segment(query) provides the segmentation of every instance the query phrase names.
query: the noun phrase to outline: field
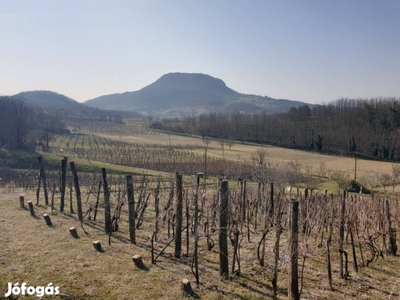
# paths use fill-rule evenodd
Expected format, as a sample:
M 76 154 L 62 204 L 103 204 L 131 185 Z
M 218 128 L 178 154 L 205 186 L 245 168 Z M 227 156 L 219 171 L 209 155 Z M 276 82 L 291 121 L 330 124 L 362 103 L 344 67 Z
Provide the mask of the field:
M 175 242 L 177 187 L 175 172 L 150 171 L 135 168 L 127 163 L 124 167 L 111 164 L 126 161 L 132 148 L 137 155 L 142 147 L 146 153 L 172 151 L 165 158 L 168 163 L 194 159 L 203 165 L 205 143 L 201 138 L 171 135 L 147 130 L 145 124 L 132 123 L 113 127 L 87 124 L 74 128 L 76 135 L 56 137 L 52 142 L 52 153 L 42 152 L 46 164 L 63 156 L 76 161 L 78 171 L 93 170 L 93 174 L 80 173 L 83 218 L 82 227 L 78 217 L 75 190 L 68 188 L 64 213 L 59 210 L 60 196 L 59 191 L 54 190 L 54 209 L 45 204 L 41 190 L 39 203 L 34 206 L 35 216 L 30 215 L 26 201 L 36 202 L 36 189 L 29 186 L 18 187 L 17 181 L 3 186 L 0 192 L 0 236 L 2 244 L 0 254 L 0 298 L 6 294 L 8 283 L 26 282 L 29 286 L 46 286 L 50 283 L 59 287 L 60 295 L 42 298 L 70 299 L 274 299 L 274 281 L 276 298 L 285 300 L 288 296 L 288 270 L 290 259 L 290 198 L 300 201 L 299 234 L 299 281 L 302 299 L 398 299 L 400 288 L 400 265 L 391 243 L 400 219 L 400 206 L 395 196 L 380 194 L 370 196 L 325 194 L 324 189 L 311 191 L 288 192 L 283 184 L 275 186 L 271 197 L 271 187 L 268 183 L 262 190 L 256 182 L 247 181 L 247 185 L 233 179 L 228 180 L 230 200 L 228 257 L 229 261 L 228 277 L 220 276 L 219 221 L 219 185 L 217 177 L 201 178 L 199 188 L 198 256 L 199 266 L 199 286 L 192 271 L 194 257 L 196 180 L 193 175 L 183 174 L 183 214 L 182 253 L 179 258 L 175 257 Z M 265 146 L 269 160 L 282 166 L 296 161 L 302 171 L 331 183 L 330 173 L 342 172 L 351 178 L 354 172 L 354 159 L 330 156 Z M 240 144 L 222 145 L 221 141 L 211 140 L 207 146 L 210 161 L 251 162 L 253 153 L 261 146 Z M 118 229 L 110 236 L 105 233 L 104 189 L 97 190 L 102 164 L 97 160 L 110 160 L 105 168 L 115 173 L 108 176 L 112 216 L 118 216 Z M 135 201 L 138 221 L 142 221 L 136 231 L 136 245 L 130 242 L 127 194 L 124 173 L 134 173 Z M 392 167 L 389 163 L 358 160 L 357 173 L 360 178 L 372 172 L 389 173 Z M 183 294 L 180 281 L 185 278 L 189 279 L 194 292 L 189 295 Z M 139 269 L 132 261 L 132 255 L 141 255 L 145 266 Z M 103 251 L 95 251 L 92 241 L 100 241 Z M 69 227 L 77 228 L 79 238 L 71 237 Z M 152 264 L 152 241 L 158 227 L 153 249 L 157 260 Z M 48 227 L 43 218 L 44 213 L 49 215 L 53 225 Z M 98 198 L 100 202 L 96 221 L 93 209 Z M 54 171 L 48 180 L 51 184 L 58 175 Z M 24 196 L 24 209 L 19 204 L 19 196 Z M 74 214 L 68 208 L 72 199 Z M 29 297 L 14 297 L 10 299 L 24 299 Z M 345 252 L 348 259 L 343 266 Z M 70 173 L 67 181 L 73 181 Z M 171 244 L 162 251 L 170 240 Z M 265 248 L 265 255 L 259 250 Z M 132 154 L 131 162 L 136 159 Z

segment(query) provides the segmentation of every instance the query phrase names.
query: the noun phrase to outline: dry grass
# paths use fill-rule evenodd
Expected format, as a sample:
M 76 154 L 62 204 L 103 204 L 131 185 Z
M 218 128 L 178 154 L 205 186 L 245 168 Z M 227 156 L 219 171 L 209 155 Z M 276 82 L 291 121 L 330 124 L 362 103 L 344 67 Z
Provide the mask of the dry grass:
M 112 238 L 112 243 L 108 246 L 108 236 L 104 234 L 104 215 L 100 210 L 97 222 L 85 219 L 84 226 L 89 234 L 85 236 L 75 214 L 61 213 L 55 209 L 52 213 L 45 205 L 34 206 L 37 217 L 31 217 L 28 210 L 19 208 L 18 196 L 25 195 L 25 203 L 29 200 L 36 202 L 34 193 L 9 188 L 0 190 L 0 238 L 1 242 L 0 261 L 0 298 L 4 295 L 8 282 L 26 282 L 30 285 L 46 285 L 51 282 L 60 288 L 61 295 L 53 298 L 62 299 L 253 299 L 272 299 L 271 270 L 275 231 L 269 233 L 267 243 L 267 259 L 266 268 L 262 268 L 256 261 L 256 250 L 260 232 L 251 236 L 251 243 L 244 238 L 241 245 L 241 275 L 224 280 L 219 277 L 218 248 L 217 236 L 213 236 L 216 244 L 212 251 L 206 251 L 206 240 L 201 238 L 199 259 L 201 284 L 197 287 L 190 268 L 193 245 L 190 244 L 189 256 L 178 259 L 174 258 L 173 243 L 158 260 L 156 264 L 151 265 L 150 240 L 153 229 L 154 212 L 151 206 L 147 210 L 144 224 L 137 232 L 137 245 L 130 244 L 129 240 L 126 204 L 122 213 L 119 230 Z M 400 266 L 398 257 L 385 256 L 357 273 L 350 268 L 350 276 L 348 280 L 339 279 L 338 263 L 338 253 L 332 245 L 333 279 L 334 292 L 330 290 L 327 279 L 324 248 L 318 248 L 314 240 L 310 243 L 312 255 L 306 260 L 304 278 L 303 299 L 398 299 L 400 286 Z M 286 263 L 284 259 L 287 242 L 286 231 L 281 238 L 282 259 L 278 281 L 279 290 L 278 299 L 287 299 Z M 185 297 L 180 290 L 180 283 L 183 278 L 189 278 L 196 294 Z M 132 257 L 136 253 L 143 257 L 146 268 L 140 270 L 132 263 Z M 165 245 L 168 240 L 165 227 L 156 246 L 157 252 Z M 92 245 L 93 240 L 99 240 L 103 247 L 104 253 L 97 252 Z M 51 216 L 53 226 L 48 228 L 42 217 L 45 212 Z M 76 226 L 80 239 L 75 239 L 69 234 L 68 229 Z M 185 238 L 181 252 L 186 253 Z M 83 205 L 86 210 L 91 200 Z
M 257 148 L 265 148 L 268 153 L 268 157 L 273 161 L 282 163 L 299 162 L 304 170 L 319 175 L 323 173 L 327 176 L 329 172 L 342 172 L 353 178 L 355 162 L 353 158 L 349 158 L 338 156 L 325 155 L 314 152 L 309 152 L 298 150 L 288 149 L 271 146 L 262 146 L 251 144 L 234 143 L 230 149 L 226 143 L 224 147 L 224 158 L 232 160 L 251 161 L 251 154 L 255 152 Z M 134 135 L 125 134 L 121 137 L 123 141 L 134 143 L 143 143 L 167 145 L 177 146 L 178 145 L 195 145 L 203 147 L 206 146 L 202 138 L 160 133 L 142 134 L 136 134 Z M 373 172 L 380 173 L 392 173 L 392 163 L 358 159 L 357 162 L 357 173 L 359 178 L 366 174 Z M 222 157 L 222 153 L 220 141 L 216 140 L 210 140 L 208 155 L 216 157 Z M 120 140 L 120 136 L 109 134 L 98 134 L 101 136 L 116 140 Z
M 100 210 L 97 221 L 85 219 L 84 226 L 89 235 L 84 234 L 76 215 L 56 210 L 52 212 L 44 205 L 35 206 L 36 217 L 31 217 L 28 210 L 19 208 L 18 196 L 25 195 L 25 203 L 29 200 L 36 202 L 34 192 L 4 187 L 0 192 L 0 300 L 6 291 L 8 282 L 26 282 L 30 285 L 46 285 L 51 282 L 60 288 L 61 295 L 56 299 L 261 299 L 272 299 L 273 292 L 271 282 L 273 259 L 274 230 L 268 234 L 266 267 L 259 266 L 256 257 L 257 244 L 261 235 L 260 229 L 253 233 L 249 243 L 245 237 L 241 244 L 241 274 L 223 281 L 219 275 L 218 234 L 212 236 L 216 244 L 212 251 L 206 250 L 206 238 L 202 238 L 199 243 L 200 284 L 197 288 L 191 269 L 193 242 L 192 238 L 188 255 L 175 259 L 173 242 L 155 264 L 151 264 L 150 241 L 154 226 L 154 210 L 151 204 L 146 212 L 144 225 L 137 231 L 137 245 L 132 245 L 129 240 L 127 206 L 123 205 L 119 231 L 113 234 L 112 243 L 108 246 L 108 237 L 104 232 L 104 212 Z M 400 287 L 400 265 L 398 257 L 385 256 L 357 273 L 350 268 L 350 279 L 344 280 L 339 278 L 337 245 L 332 245 L 333 279 L 334 292 L 329 289 L 325 259 L 325 247 L 319 248 L 314 240 L 310 243 L 312 252 L 305 262 L 303 299 L 398 299 Z M 353 174 L 354 159 L 265 146 L 270 159 L 280 163 L 300 162 L 304 170 L 317 174 L 321 172 L 337 171 Z M 146 131 L 130 135 L 126 131 L 123 136 L 100 134 L 105 137 L 130 142 L 171 145 L 205 145 L 202 139 L 193 137 L 184 137 Z M 287 245 L 287 231 L 283 232 L 281 243 L 282 256 L 278 280 L 278 299 L 287 299 L 287 263 L 284 259 Z M 230 150 L 225 144 L 224 155 L 227 159 L 249 161 L 252 153 L 261 146 L 235 143 Z M 359 160 L 357 173 L 361 176 L 372 172 L 391 172 L 391 163 Z M 179 288 L 182 278 L 189 278 L 196 294 L 185 297 Z M 99 162 L 90 162 L 98 168 L 102 166 L 121 172 L 144 172 L 136 169 L 106 165 Z M 215 157 L 223 156 L 218 141 L 212 141 L 208 154 Z M 164 246 L 168 239 L 165 226 L 155 247 L 157 254 Z M 146 268 L 138 270 L 132 262 L 132 256 L 137 254 L 143 257 Z M 51 217 L 54 226 L 48 227 L 41 216 L 47 212 Z M 76 227 L 80 238 L 75 240 L 67 231 L 72 226 Z M 97 252 L 92 245 L 93 240 L 99 240 L 105 252 Z M 93 204 L 93 200 L 84 203 L 84 212 Z M 186 253 L 184 233 L 182 252 Z M 168 196 L 164 195 L 160 202 L 165 203 Z M 207 197 L 211 199 L 214 191 L 210 191 Z M 115 206 L 116 195 L 112 195 L 112 200 Z M 230 256 L 233 250 L 229 246 Z M 59 198 L 56 194 L 57 207 Z

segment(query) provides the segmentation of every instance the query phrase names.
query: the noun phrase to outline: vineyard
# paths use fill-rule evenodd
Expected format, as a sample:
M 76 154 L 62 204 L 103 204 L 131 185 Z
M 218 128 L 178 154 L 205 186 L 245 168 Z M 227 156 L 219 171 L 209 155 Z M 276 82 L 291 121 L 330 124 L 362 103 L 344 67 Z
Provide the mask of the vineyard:
M 206 172 L 209 176 L 217 176 L 238 177 L 248 176 L 246 169 L 249 165 L 244 163 L 239 159 L 229 159 L 229 161 L 223 156 L 214 154 L 218 152 L 223 153 L 220 146 L 201 143 L 199 144 L 161 144 L 156 142 L 152 143 L 135 141 L 131 142 L 127 142 L 125 136 L 138 136 L 152 134 L 155 141 L 161 134 L 153 131 L 149 131 L 148 128 L 136 125 L 114 125 L 105 127 L 91 123 L 87 125 L 76 126 L 73 130 L 74 134 L 57 136 L 51 141 L 50 146 L 47 152 L 61 156 L 67 156 L 72 160 L 77 158 L 85 160 L 89 162 L 94 161 L 99 161 L 112 164 L 128 166 L 172 173 L 179 172 L 186 174 L 194 174 L 200 171 Z
M 400 209 L 397 199 L 374 199 L 370 196 L 354 194 L 337 196 L 312 193 L 308 190 L 290 192 L 282 186 L 270 184 L 257 184 L 245 181 L 234 181 L 226 182 L 228 198 L 226 220 L 221 219 L 221 182 L 212 180 L 204 183 L 204 179 L 185 175 L 179 187 L 178 175 L 168 178 L 149 178 L 145 176 L 134 176 L 135 230 L 135 242 L 132 246 L 129 215 L 129 194 L 126 180 L 121 176 L 109 177 L 105 182 L 99 173 L 96 179 L 93 175 L 91 187 L 82 189 L 80 213 L 76 190 L 71 188 L 63 213 L 59 208 L 59 193 L 49 194 L 49 203 L 45 205 L 42 193 L 36 201 L 34 191 L 25 191 L 25 197 L 35 203 L 36 216 L 46 212 L 53 219 L 54 229 L 67 247 L 62 251 L 66 256 L 73 255 L 75 245 L 82 247 L 95 238 L 103 245 L 102 256 L 97 256 L 94 249 L 84 248 L 85 258 L 92 267 L 111 264 L 115 261 L 125 261 L 121 267 L 125 276 L 131 276 L 134 282 L 139 275 L 143 281 L 157 282 L 148 295 L 135 289 L 135 299 L 161 298 L 165 292 L 171 300 L 181 296 L 179 289 L 181 280 L 186 277 L 192 282 L 193 292 L 190 297 L 205 299 L 229 299 L 286 298 L 289 287 L 288 280 L 288 271 L 294 257 L 298 270 L 298 293 L 305 299 L 327 299 L 331 298 L 356 299 L 393 299 L 398 296 L 399 290 L 395 269 L 391 269 L 397 260 L 396 230 L 398 226 Z M 17 208 L 18 199 L 1 200 L 2 210 L 19 220 L 23 218 L 22 224 L 32 223 L 40 235 L 48 230 L 41 218 L 32 218 L 22 209 Z M 107 289 L 108 281 L 96 272 L 83 275 L 87 287 L 94 283 L 106 286 L 93 290 L 85 289 L 85 298 L 97 298 L 120 299 L 114 290 Z M 73 286 L 68 277 L 58 276 L 58 280 L 63 283 L 63 299 L 75 299 L 82 296 L 80 289 Z M 289 247 L 293 239 L 291 221 L 293 203 L 299 204 L 298 218 L 297 245 L 294 252 Z M 221 273 L 221 230 L 226 232 L 227 244 L 226 258 L 228 266 L 225 272 Z M 50 266 L 38 260 L 36 264 L 42 278 L 54 281 L 54 270 L 47 270 Z M 129 266 L 129 254 L 139 253 L 146 265 L 138 271 L 133 271 L 135 265 Z M 6 268 L 1 278 L 5 281 L 16 281 L 20 277 L 15 265 L 13 271 Z M 8 226 L 12 220 L 3 219 L 6 250 L 11 244 L 12 229 Z M 75 225 L 81 238 L 77 240 L 67 236 L 68 229 Z M 49 259 L 63 261 L 55 247 L 54 252 L 45 252 Z M 41 253 L 41 243 L 34 239 L 31 246 L 34 253 Z M 2 256 L 10 261 L 15 254 L 24 263 L 20 255 L 7 250 Z M 172 290 L 167 292 L 158 286 L 164 279 Z M 30 279 L 38 270 L 29 269 L 24 278 Z M 73 272 L 78 267 L 65 265 L 65 273 Z M 131 289 L 127 284 L 123 294 L 126 300 Z M 111 270 L 102 270 L 110 276 L 121 276 Z M 179 231 L 182 235 L 179 246 L 175 241 Z M 194 268 L 194 257 L 198 259 L 197 274 Z M 110 206 L 107 227 L 107 202 Z M 28 257 L 33 253 L 26 249 L 21 253 L 29 252 Z M 226 221 L 226 227 L 221 225 L 221 221 Z M 176 256 L 177 247 L 182 250 Z M 84 285 L 78 280 L 75 285 Z M 45 243 L 53 244 L 52 239 Z M 181 227 L 176 227 L 180 220 Z
M 228 159 L 221 145 L 173 143 L 168 136 L 148 131 L 144 125 L 133 124 L 102 126 L 91 123 L 73 127 L 73 134 L 54 137 L 48 150 L 39 161 L 39 168 L 25 175 L 33 184 L 19 186 L 17 180 L 3 185 L 0 198 L 2 251 L 0 255 L 0 292 L 3 296 L 8 282 L 27 282 L 31 285 L 45 285 L 50 282 L 60 287 L 59 299 L 283 299 L 399 299 L 400 287 L 397 236 L 400 218 L 400 205 L 396 196 L 387 193 L 363 194 L 335 188 L 335 192 L 307 188 L 316 178 L 303 173 L 299 164 L 272 164 L 261 150 L 254 151 L 252 160 Z M 74 160 L 87 164 L 99 162 L 167 172 L 156 174 L 138 173 L 131 175 L 109 174 L 105 168 L 91 173 L 81 172 L 82 166 Z M 47 153 L 63 158 L 58 170 L 46 171 Z M 137 142 L 144 133 L 160 140 L 164 138 L 164 143 Z M 127 141 L 127 135 L 135 137 L 134 141 Z

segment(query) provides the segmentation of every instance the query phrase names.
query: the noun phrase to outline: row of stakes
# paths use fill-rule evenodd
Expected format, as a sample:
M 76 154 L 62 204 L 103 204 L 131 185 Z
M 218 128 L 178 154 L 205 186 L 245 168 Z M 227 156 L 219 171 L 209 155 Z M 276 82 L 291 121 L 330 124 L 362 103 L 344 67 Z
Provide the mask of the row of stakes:
M 47 214 L 43 214 L 43 217 L 46 223 L 49 227 L 52 227 L 53 225 L 51 221 L 50 216 Z M 31 216 L 35 217 L 34 207 L 32 201 L 28 201 L 28 206 Z M 93 244 L 94 248 L 98 251 L 101 252 L 103 251 L 100 241 L 94 241 Z M 79 238 L 77 231 L 75 227 L 70 227 L 69 230 L 70 234 L 75 238 Z M 24 202 L 24 197 L 22 196 L 19 197 L 20 207 L 23 209 L 25 209 Z
M 192 294 L 193 292 L 190 281 L 187 279 L 183 279 L 181 284 L 181 288 L 185 294 Z M 140 255 L 135 255 L 131 258 L 136 266 L 141 269 L 145 269 L 146 268 Z M 93 244 L 94 248 L 99 252 L 104 252 L 101 245 L 100 241 L 97 240 L 93 242 Z M 49 227 L 52 227 L 53 225 L 51 221 L 50 216 L 47 214 L 43 214 L 43 217 L 46 223 Z M 34 207 L 32 201 L 27 201 L 28 205 L 31 216 L 35 217 Z M 69 230 L 70 234 L 75 238 L 79 238 L 79 236 L 75 227 L 70 227 Z M 20 195 L 19 199 L 20 205 L 21 208 L 25 209 L 24 202 L 24 197 Z

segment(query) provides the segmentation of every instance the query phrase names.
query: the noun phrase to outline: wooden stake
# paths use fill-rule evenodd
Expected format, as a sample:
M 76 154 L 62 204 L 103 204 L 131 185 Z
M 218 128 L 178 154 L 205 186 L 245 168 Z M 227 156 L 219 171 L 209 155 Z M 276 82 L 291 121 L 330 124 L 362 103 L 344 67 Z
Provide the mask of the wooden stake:
M 220 218 L 219 225 L 220 229 L 219 236 L 219 249 L 220 269 L 219 267 L 220 272 L 220 276 L 227 278 L 229 275 L 229 270 L 228 247 L 228 236 L 227 231 L 229 212 L 228 210 L 229 206 L 228 183 L 227 181 L 222 181 L 221 184 L 219 196 L 219 208 Z
M 24 209 L 25 208 L 24 203 L 24 196 L 20 196 L 19 198 L 20 208 Z
M 31 216 L 35 216 L 34 209 L 33 205 L 31 201 L 28 201 L 28 205 Z
M 75 227 L 70 227 L 69 230 L 70 234 L 75 238 L 79 238 L 78 233 L 77 235 L 77 231 Z
M 288 274 L 288 299 L 299 300 L 300 298 L 298 283 L 298 224 L 299 206 L 299 202 L 292 200 L 290 205 L 291 205 L 290 229 L 289 242 L 289 258 L 290 258 Z
M 70 165 L 71 170 L 74 180 L 74 185 L 77 201 L 78 217 L 81 222 L 83 219 L 82 207 L 81 196 L 80 190 L 78 177 L 77 172 L 75 167 L 75 163 L 72 161 L 71 160 Z
M 187 279 L 182 279 L 182 283 L 181 287 L 182 291 L 186 294 L 192 294 L 193 292 L 190 281 Z
M 45 223 L 49 226 L 53 226 L 52 222 L 51 221 L 50 216 L 48 214 L 44 214 L 43 216 L 45 221 L 47 222 Z
M 111 216 L 110 199 L 109 201 L 110 195 L 107 180 L 106 173 L 106 169 L 104 168 L 102 168 L 102 178 L 103 182 L 104 198 L 104 202 L 105 208 L 104 206 L 105 216 L 105 231 L 108 235 L 110 233 L 111 229 L 112 222 L 111 221 Z
M 130 241 L 132 244 L 136 244 L 135 233 L 135 227 L 136 229 L 135 222 L 135 214 L 134 195 L 134 191 L 132 175 L 128 175 L 126 176 L 127 188 L 128 204 L 129 212 L 129 225 Z
M 67 161 L 69 159 L 66 157 L 64 157 L 61 161 L 61 185 L 60 190 L 61 194 L 60 205 L 60 212 L 63 212 L 64 210 L 65 200 L 66 182 Z
M 176 219 L 175 230 L 176 234 L 175 243 L 175 256 L 176 258 L 180 258 L 182 245 L 182 232 L 181 234 L 182 227 L 183 217 L 182 219 L 183 214 L 182 207 L 183 209 L 183 205 L 182 184 L 182 175 L 177 173 L 176 176 L 176 190 L 177 194 L 176 213 Z
M 101 252 L 103 251 L 101 245 L 100 241 L 94 241 L 93 244 L 94 248 L 98 251 Z

